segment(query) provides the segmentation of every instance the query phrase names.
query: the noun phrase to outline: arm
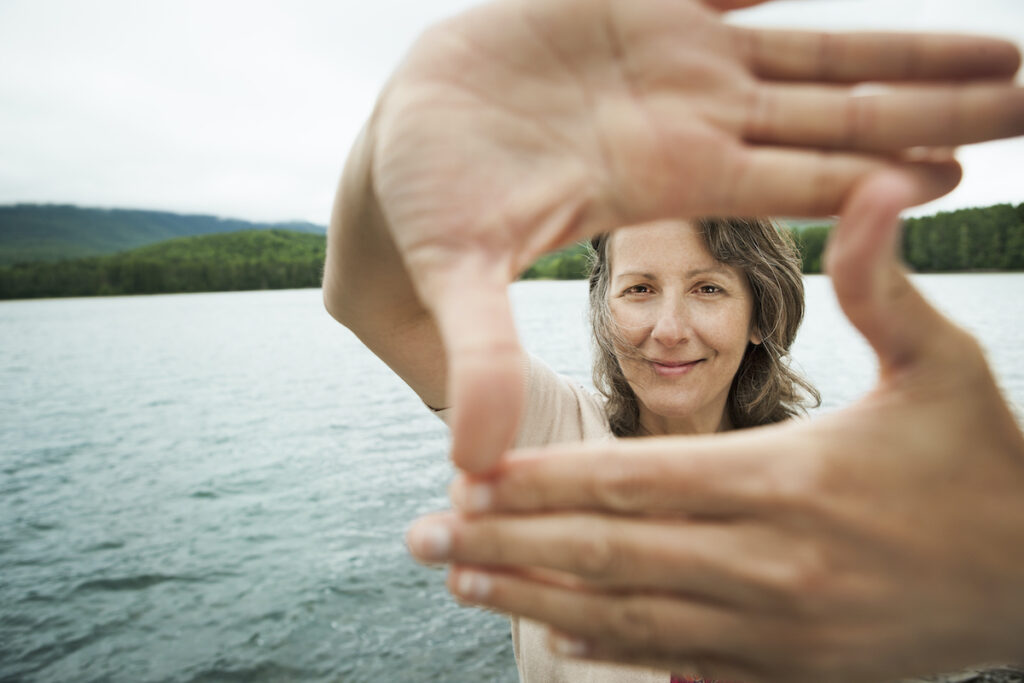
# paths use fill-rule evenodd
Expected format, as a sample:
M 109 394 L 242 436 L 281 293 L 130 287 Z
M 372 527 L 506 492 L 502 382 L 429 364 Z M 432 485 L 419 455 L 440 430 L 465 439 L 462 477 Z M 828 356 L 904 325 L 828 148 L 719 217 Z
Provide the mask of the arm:
M 350 329 L 415 391 L 426 404 L 436 409 L 447 407 L 445 395 L 446 364 L 442 341 L 435 322 L 418 297 L 383 217 L 372 181 L 373 122 L 361 132 L 350 153 L 337 191 L 329 229 L 323 287 L 324 305 L 334 318 Z
M 463 600 L 550 624 L 569 655 L 641 663 L 743 683 L 883 680 L 952 670 L 980 663 L 1024 661 L 1024 439 L 974 339 L 935 311 L 918 293 L 895 258 L 897 212 L 912 201 L 904 180 L 883 175 L 855 191 L 829 246 L 828 267 L 843 311 L 872 345 L 880 361 L 879 385 L 861 402 L 818 419 L 703 438 L 630 440 L 612 446 L 553 448 L 506 460 L 491 483 L 460 479 L 452 497 L 474 516 L 437 516 L 410 531 L 409 546 L 420 558 L 458 563 L 448 587 Z

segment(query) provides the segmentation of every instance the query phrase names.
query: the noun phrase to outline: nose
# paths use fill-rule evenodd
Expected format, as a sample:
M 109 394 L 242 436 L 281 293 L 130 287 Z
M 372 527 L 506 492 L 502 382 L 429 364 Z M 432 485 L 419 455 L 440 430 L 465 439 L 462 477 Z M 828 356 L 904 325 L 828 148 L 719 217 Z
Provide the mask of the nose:
M 651 336 L 654 340 L 665 346 L 674 346 L 686 340 L 689 335 L 688 317 L 683 303 L 671 297 L 665 297 L 658 308 L 657 315 Z

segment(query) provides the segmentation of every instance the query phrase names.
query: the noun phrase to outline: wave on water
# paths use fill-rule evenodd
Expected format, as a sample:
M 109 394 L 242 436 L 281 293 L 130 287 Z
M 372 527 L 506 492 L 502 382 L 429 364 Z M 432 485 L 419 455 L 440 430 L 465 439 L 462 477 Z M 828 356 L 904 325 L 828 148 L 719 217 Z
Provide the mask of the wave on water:
M 261 681 L 296 681 L 309 680 L 320 677 L 305 669 L 287 666 L 270 661 L 255 664 L 249 663 L 243 664 L 239 663 L 233 664 L 226 661 L 218 661 L 208 668 L 187 679 L 188 683 L 210 683 L 228 681 L 256 682 Z
M 182 575 L 147 574 L 136 575 L 117 578 L 103 578 L 86 581 L 75 587 L 74 592 L 95 591 L 124 591 L 141 590 L 167 582 L 199 583 L 204 580 L 198 577 Z

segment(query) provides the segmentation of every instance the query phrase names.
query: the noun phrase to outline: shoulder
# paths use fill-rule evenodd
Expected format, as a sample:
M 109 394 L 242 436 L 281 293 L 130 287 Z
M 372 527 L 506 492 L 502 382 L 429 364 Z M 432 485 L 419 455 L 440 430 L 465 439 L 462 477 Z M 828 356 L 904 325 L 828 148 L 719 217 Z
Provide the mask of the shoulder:
M 572 380 L 556 372 L 541 359 L 528 355 L 524 357 L 526 390 L 523 417 L 516 443 L 517 448 L 607 438 L 611 437 L 602 397 Z

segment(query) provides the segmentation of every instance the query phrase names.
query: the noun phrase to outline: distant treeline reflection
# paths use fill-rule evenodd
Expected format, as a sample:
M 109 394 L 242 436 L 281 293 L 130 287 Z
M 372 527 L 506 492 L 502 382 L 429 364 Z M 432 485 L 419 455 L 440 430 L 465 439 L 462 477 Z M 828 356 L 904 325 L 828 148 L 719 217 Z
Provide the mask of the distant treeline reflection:
M 0 268 L 0 299 L 299 288 L 320 286 L 326 239 L 321 235 L 282 230 L 255 230 L 175 239 L 107 256 L 74 259 L 50 263 L 24 263 Z M 966 209 L 906 220 L 903 237 L 903 256 L 911 268 L 919 272 L 937 272 L 985 270 L 1024 271 L 1024 205 L 1001 204 L 983 208 Z M 523 279 L 578 279 L 586 277 L 588 257 L 584 243 L 542 256 L 522 275 Z M 819 273 L 822 269 L 822 256 L 831 226 L 790 228 L 801 251 L 804 273 Z

